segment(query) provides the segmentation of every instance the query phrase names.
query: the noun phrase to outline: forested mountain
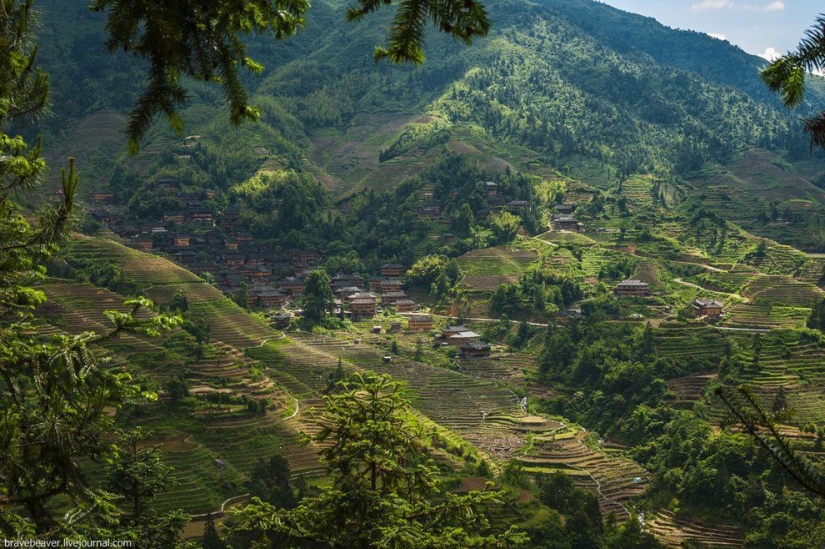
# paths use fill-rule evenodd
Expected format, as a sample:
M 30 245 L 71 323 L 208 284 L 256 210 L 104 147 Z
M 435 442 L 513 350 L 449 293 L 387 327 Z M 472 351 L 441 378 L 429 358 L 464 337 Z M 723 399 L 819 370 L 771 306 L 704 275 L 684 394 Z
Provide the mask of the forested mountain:
M 669 29 L 648 18 L 625 13 L 594 1 L 560 1 L 532 2 L 495 1 L 488 5 L 495 25 L 492 34 L 468 50 L 441 36 L 432 38 L 427 48 L 428 60 L 423 67 L 400 67 L 371 61 L 371 48 L 383 40 L 379 26 L 344 23 L 343 4 L 320 3 L 312 8 L 305 31 L 285 42 L 254 37 L 250 53 L 267 68 L 263 77 L 248 77 L 246 82 L 265 114 L 262 125 L 241 130 L 242 141 L 229 147 L 221 141 L 226 130 L 218 90 L 193 84 L 186 131 L 220 147 L 223 155 L 245 155 L 255 146 L 265 146 L 297 168 L 303 151 L 312 139 L 316 146 L 312 162 L 349 186 L 363 179 L 362 169 L 340 170 L 341 152 L 328 147 L 329 136 L 346 137 L 347 129 L 364 125 L 360 141 L 373 141 L 372 151 L 359 150 L 359 161 L 374 164 L 378 148 L 392 148 L 400 126 L 426 113 L 437 118 L 418 133 L 448 132 L 454 139 L 461 128 L 480 127 L 483 137 L 523 145 L 537 152 L 543 161 L 557 168 L 596 163 L 625 175 L 637 172 L 689 172 L 707 160 L 724 161 L 744 147 L 799 148 L 807 146 L 793 120 L 763 88 L 756 74 L 762 60 L 707 35 Z M 44 2 L 41 32 L 42 62 L 52 75 L 56 119 L 48 125 L 58 137 L 89 115 L 108 110 L 123 113 L 132 102 L 140 85 L 140 63 L 104 52 L 101 15 L 85 11 L 85 2 Z M 365 115 L 384 115 L 378 128 L 362 122 Z M 146 146 L 168 134 L 162 121 Z M 813 89 L 812 101 L 822 97 Z

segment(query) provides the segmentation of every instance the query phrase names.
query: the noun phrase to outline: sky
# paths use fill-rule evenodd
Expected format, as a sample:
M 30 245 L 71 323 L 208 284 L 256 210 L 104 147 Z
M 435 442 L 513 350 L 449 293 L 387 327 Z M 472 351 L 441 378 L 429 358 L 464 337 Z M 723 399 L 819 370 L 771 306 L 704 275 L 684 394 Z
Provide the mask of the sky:
M 795 49 L 805 30 L 812 26 L 820 13 L 825 13 L 825 3 L 820 0 L 600 0 L 619 9 L 652 17 L 669 27 L 699 31 L 733 43 L 749 53 L 769 58 L 786 53 Z

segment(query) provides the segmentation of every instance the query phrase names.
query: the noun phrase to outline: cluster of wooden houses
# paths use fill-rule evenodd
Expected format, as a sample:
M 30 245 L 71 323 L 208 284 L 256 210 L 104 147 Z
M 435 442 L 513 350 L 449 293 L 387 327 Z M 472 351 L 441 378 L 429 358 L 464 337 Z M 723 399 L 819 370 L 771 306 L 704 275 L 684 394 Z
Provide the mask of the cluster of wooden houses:
M 331 281 L 331 285 L 337 297 L 335 301 L 337 311 L 356 319 L 370 318 L 376 315 L 379 310 L 391 308 L 400 313 L 409 313 L 414 311 L 417 305 L 415 301 L 409 297 L 403 288 L 402 276 L 407 272 L 404 265 L 390 263 L 382 266 L 381 271 L 381 276 L 365 280 L 362 276 L 338 274 Z
M 704 318 L 708 320 L 715 320 L 721 318 L 724 313 L 724 304 L 714 299 L 704 298 L 696 298 L 691 303 L 689 307 L 690 314 L 696 318 Z M 652 295 L 649 284 L 637 279 L 627 279 L 618 283 L 615 288 L 615 293 L 620 297 L 647 297 Z

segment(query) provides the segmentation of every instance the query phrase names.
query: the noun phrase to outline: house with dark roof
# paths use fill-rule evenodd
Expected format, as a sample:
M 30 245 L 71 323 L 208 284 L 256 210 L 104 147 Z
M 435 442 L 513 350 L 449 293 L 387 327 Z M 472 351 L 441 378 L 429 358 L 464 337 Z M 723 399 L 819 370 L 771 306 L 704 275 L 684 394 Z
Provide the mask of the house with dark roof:
M 364 297 L 356 299 L 349 302 L 350 311 L 353 317 L 360 318 L 365 318 L 375 316 L 377 309 L 377 300 L 374 298 L 367 298 Z
M 691 309 L 695 317 L 705 317 L 709 319 L 714 319 L 722 317 L 724 305 L 715 299 L 695 298 L 691 304 Z
M 403 276 L 406 272 L 406 268 L 404 265 L 392 263 L 388 263 L 381 267 L 381 275 L 385 277 L 396 277 Z
M 575 217 L 571 215 L 554 215 L 552 222 L 553 228 L 556 230 L 565 230 L 577 232 L 581 229 L 581 225 Z
M 408 331 L 413 332 L 427 332 L 433 329 L 433 318 L 429 315 L 410 315 L 408 318 Z
M 622 281 L 616 286 L 615 290 L 616 294 L 622 297 L 645 297 L 650 296 L 650 285 L 638 279 L 628 279 L 623 281 Z
M 446 338 L 447 343 L 454 346 L 459 347 L 479 341 L 481 335 L 471 331 L 465 331 L 463 332 L 457 333 Z
M 460 347 L 460 353 L 462 358 L 470 359 L 481 358 L 489 358 L 491 353 L 491 348 L 490 344 L 481 342 L 474 342 L 472 343 L 462 344 Z

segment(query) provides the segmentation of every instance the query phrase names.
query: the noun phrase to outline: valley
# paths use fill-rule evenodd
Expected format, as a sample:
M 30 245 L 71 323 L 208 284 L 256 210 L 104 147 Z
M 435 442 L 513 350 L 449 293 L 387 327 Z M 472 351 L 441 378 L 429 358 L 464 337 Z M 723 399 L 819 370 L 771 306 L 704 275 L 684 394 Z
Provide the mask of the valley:
M 428 34 L 421 66 L 374 63 L 370 48 L 382 42 L 393 12 L 378 12 L 372 25 L 346 23 L 340 1 L 314 4 L 302 32 L 275 46 L 263 35 L 246 36 L 249 54 L 264 64 L 259 75 L 243 74 L 240 83 L 260 115 L 256 122 L 235 125 L 219 86 L 185 77 L 176 120 L 152 119 L 131 155 L 123 133 L 143 85 L 147 59 L 103 51 L 104 17 L 81 2 L 38 0 L 40 61 L 51 77 L 53 116 L 21 124 L 26 141 L 41 144 L 47 171 L 37 172 L 40 148 L 14 150 L 15 161 L 36 171 L 32 182 L 1 170 L 2 217 L 0 312 L 2 430 L 8 449 L 0 467 L 0 535 L 47 538 L 60 531 L 79 539 L 157 534 L 159 548 L 374 546 L 411 547 L 517 546 L 547 548 L 813 547 L 825 536 L 825 449 L 825 156 L 810 145 L 798 118 L 816 112 L 825 97 L 821 81 L 811 80 L 799 109 L 791 114 L 758 78 L 765 61 L 705 34 L 672 29 L 592 0 L 490 1 L 494 28 L 468 48 L 442 33 Z M 70 156 L 80 184 L 63 170 Z M 37 224 L 56 227 L 51 234 L 31 232 Z M 47 442 L 17 443 L 40 432 Z

